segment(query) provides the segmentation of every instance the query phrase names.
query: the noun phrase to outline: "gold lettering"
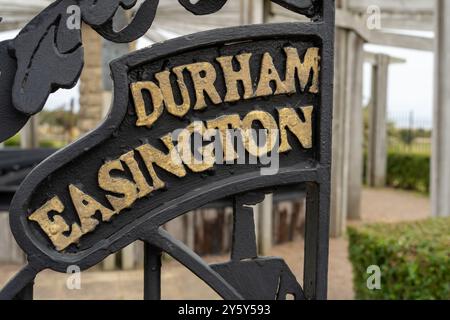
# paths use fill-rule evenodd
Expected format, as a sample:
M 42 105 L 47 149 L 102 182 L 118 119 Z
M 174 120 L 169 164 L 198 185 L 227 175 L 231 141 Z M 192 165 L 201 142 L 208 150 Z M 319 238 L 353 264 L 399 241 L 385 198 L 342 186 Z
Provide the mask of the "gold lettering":
M 298 78 L 302 92 L 304 92 L 309 81 L 311 70 L 313 73 L 312 83 L 309 89 L 309 92 L 314 93 L 318 93 L 319 89 L 319 64 L 320 60 L 319 53 L 319 48 L 309 48 L 306 53 L 303 63 L 301 61 L 298 52 L 296 48 L 289 47 L 284 49 L 287 56 L 285 85 L 288 93 L 296 93 L 296 83 L 295 74 Z
M 144 82 L 138 82 L 131 84 L 131 89 L 136 111 L 137 117 L 138 119 L 136 123 L 137 127 L 144 126 L 151 127 L 159 118 L 163 112 L 163 95 L 159 87 L 155 83 L 150 81 Z M 153 111 L 149 116 L 147 113 L 145 103 L 143 96 L 143 92 L 144 90 L 149 92 L 152 98 L 153 106 Z
M 159 150 L 148 144 L 141 145 L 133 151 L 123 154 L 119 159 L 107 162 L 100 167 L 98 174 L 98 183 L 102 189 L 115 195 L 105 195 L 113 207 L 114 211 L 108 208 L 72 184 L 69 185 L 69 191 L 73 205 L 78 215 L 80 223 L 74 223 L 70 227 L 61 215 L 65 208 L 60 199 L 56 196 L 30 215 L 28 219 L 37 222 L 43 231 L 50 239 L 58 251 L 62 251 L 72 244 L 77 243 L 83 235 L 95 230 L 101 220 L 94 217 L 100 212 L 102 221 L 108 221 L 123 210 L 132 206 L 138 199 L 146 196 L 155 190 L 165 187 L 165 182 L 160 179 L 156 173 L 155 166 L 180 178 L 187 176 L 185 166 L 195 173 L 203 172 L 213 167 L 216 162 L 216 156 L 214 152 L 214 141 L 204 145 L 202 143 L 198 149 L 192 150 L 192 139 L 201 136 L 202 141 L 211 141 L 218 128 L 225 157 L 227 161 L 232 161 L 238 158 L 234 145 L 234 140 L 229 129 L 240 130 L 243 145 L 249 154 L 260 157 L 271 152 L 285 153 L 292 149 L 288 139 L 288 131 L 295 135 L 303 148 L 308 149 L 312 148 L 312 136 L 313 106 L 300 107 L 300 115 L 296 109 L 288 107 L 277 108 L 278 116 L 278 124 L 270 113 L 257 110 L 248 113 L 242 121 L 238 114 L 226 115 L 206 122 L 196 121 L 187 126 L 178 136 L 178 143 L 175 148 L 172 133 L 160 138 L 168 151 L 164 152 Z M 140 154 L 151 177 L 153 186 L 149 184 L 135 157 L 136 150 Z M 125 164 L 130 171 L 132 178 L 116 177 L 113 172 L 126 173 Z M 257 126 L 264 129 L 265 138 L 261 136 L 261 131 L 256 137 L 254 130 Z M 278 150 L 274 150 L 279 138 L 280 144 Z M 203 157 L 200 161 L 194 157 L 199 154 Z
M 300 108 L 305 118 L 305 122 L 302 121 L 294 109 L 290 108 L 284 108 L 278 109 L 279 117 L 279 123 L 281 139 L 279 153 L 283 153 L 291 150 L 292 148 L 288 141 L 287 132 L 286 128 L 288 128 L 297 138 L 303 147 L 303 148 L 308 149 L 312 148 L 312 117 L 313 107 L 311 106 Z
M 214 134 L 214 130 L 207 130 L 204 124 L 200 121 L 194 122 L 181 132 L 178 137 L 178 143 L 177 147 L 180 155 L 185 165 L 195 173 L 203 172 L 213 167 L 215 162 L 214 151 L 214 144 L 212 143 L 202 147 L 200 153 L 202 160 L 196 158 L 191 149 L 191 137 L 193 133 L 197 133 L 201 135 L 203 140 L 210 140 Z
M 284 47 L 286 58 L 284 82 L 281 78 L 270 52 L 263 53 L 258 82 L 255 91 L 252 79 L 251 64 L 252 53 L 245 53 L 234 56 L 227 56 L 217 57 L 216 60 L 223 71 L 226 89 L 226 94 L 223 101 L 215 85 L 217 78 L 217 73 L 213 64 L 208 62 L 200 62 L 180 66 L 155 74 L 155 78 L 158 80 L 159 86 L 151 81 L 136 82 L 131 85 L 132 94 L 138 119 L 135 125 L 151 127 L 160 117 L 164 111 L 164 106 L 171 115 L 182 118 L 187 115 L 190 109 L 201 110 L 207 107 L 207 96 L 215 106 L 223 102 L 235 102 L 241 99 L 248 99 L 273 95 L 292 94 L 297 91 L 296 84 L 298 79 L 302 93 L 306 91 L 315 94 L 319 93 L 320 70 L 320 49 L 316 47 L 308 48 L 302 60 L 296 47 Z M 196 102 L 193 102 L 183 74 L 186 69 L 192 79 Z M 174 87 L 171 81 L 172 73 L 175 77 L 182 101 L 179 105 L 175 100 Z M 143 92 L 149 92 L 153 105 L 153 111 L 147 111 Z M 241 97 L 239 84 L 242 84 L 243 92 Z
M 116 212 L 119 212 L 124 209 L 129 207 L 136 201 L 138 197 L 138 193 L 136 185 L 132 182 L 127 179 L 115 177 L 112 177 L 111 171 L 115 170 L 124 172 L 123 166 L 120 160 L 116 160 L 107 162 L 101 167 L 98 173 L 98 179 L 99 185 L 103 190 L 111 192 L 118 194 L 123 195 L 123 197 L 119 197 L 108 195 L 106 195 L 107 198 Z
M 105 207 L 93 198 L 82 191 L 74 185 L 69 185 L 69 190 L 73 204 L 78 214 L 81 224 L 81 229 L 84 234 L 91 232 L 95 229 L 99 222 L 97 219 L 91 218 L 98 212 L 100 212 L 102 217 L 102 221 L 108 221 L 117 213 Z
M 209 94 L 208 95 L 214 104 L 218 104 L 222 103 L 222 100 L 216 89 L 214 85 L 217 77 L 217 74 L 215 69 L 211 63 L 203 62 L 201 63 L 197 63 L 186 65 L 186 69 L 190 72 L 193 80 L 196 94 L 196 103 L 194 107 L 195 110 L 200 110 L 206 108 L 205 94 Z
M 55 196 L 32 214 L 28 218 L 29 220 L 37 222 L 41 228 L 49 238 L 58 251 L 62 251 L 70 245 L 77 242 L 83 234 L 78 224 L 74 223 L 72 225 L 70 235 L 66 236 L 63 233 L 70 231 L 69 227 L 63 218 L 59 215 L 54 215 L 52 219 L 49 218 L 49 213 L 53 212 L 62 213 L 64 210 L 64 206 L 59 197 Z
M 124 162 L 129 168 L 137 187 L 138 191 L 138 198 L 143 198 L 155 190 L 151 187 L 150 187 L 147 181 L 139 167 L 138 163 L 134 157 L 134 151 L 132 151 L 120 157 L 120 160 Z
M 222 116 L 218 118 L 213 120 L 207 121 L 207 125 L 208 129 L 218 129 L 220 135 L 221 143 L 224 155 L 224 160 L 228 162 L 235 160 L 239 158 L 239 156 L 235 150 L 234 143 L 230 130 L 231 129 L 239 129 L 241 125 L 241 120 L 238 114 L 234 115 Z
M 252 98 L 254 94 L 253 90 L 253 86 L 251 78 L 250 63 L 251 53 L 247 53 L 245 54 L 237 55 L 236 58 L 240 65 L 240 71 L 234 71 L 233 66 L 233 56 L 220 57 L 216 59 L 220 64 L 223 70 L 227 89 L 227 93 L 225 98 L 225 102 L 233 102 L 237 101 L 241 99 L 238 89 L 238 81 L 242 82 L 244 89 L 244 99 L 248 99 Z
M 263 56 L 261 69 L 259 83 L 256 92 L 256 96 L 259 97 L 264 96 L 268 96 L 274 94 L 271 86 L 271 82 L 275 82 L 276 86 L 275 95 L 284 94 L 288 92 L 284 83 L 280 78 L 279 74 L 274 64 L 272 56 L 268 53 L 265 53 Z
M 243 143 L 246 150 L 251 154 L 255 156 L 260 157 L 272 151 L 276 144 L 278 139 L 277 130 L 278 129 L 276 121 L 274 119 L 269 113 L 261 111 L 252 111 L 243 119 L 242 124 L 242 133 Z M 252 126 L 255 121 L 259 121 L 266 130 L 266 137 L 264 146 L 260 147 L 253 134 Z
M 154 164 L 168 172 L 173 174 L 180 178 L 186 176 L 186 171 L 184 167 L 180 157 L 173 143 L 172 138 L 170 133 L 161 139 L 169 151 L 167 154 L 165 154 L 159 150 L 148 144 L 140 146 L 136 150 L 139 152 L 145 163 L 153 181 L 153 188 L 157 190 L 163 188 L 164 188 L 165 184 L 157 175 L 153 165 Z
M 183 101 L 181 105 L 177 105 L 175 101 L 173 90 L 170 80 L 170 72 L 166 71 L 158 73 L 155 77 L 159 82 L 161 91 L 163 95 L 166 108 L 169 113 L 173 115 L 178 117 L 182 117 L 186 115 L 190 108 L 190 102 L 191 104 L 189 93 L 185 83 L 183 75 L 183 71 L 186 67 L 177 67 L 173 69 L 173 71 L 177 77 L 177 81 L 181 94 Z

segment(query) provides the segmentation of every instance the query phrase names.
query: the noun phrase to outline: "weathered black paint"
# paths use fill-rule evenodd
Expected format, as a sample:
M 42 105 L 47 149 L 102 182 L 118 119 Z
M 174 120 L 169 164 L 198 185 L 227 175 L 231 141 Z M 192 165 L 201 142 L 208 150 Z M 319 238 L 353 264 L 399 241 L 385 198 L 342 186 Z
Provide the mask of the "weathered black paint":
M 225 299 L 260 298 L 272 297 L 282 299 L 293 293 L 297 299 L 326 299 L 331 149 L 332 88 L 334 24 L 334 1 L 313 1 L 307 8 L 310 17 L 314 15 L 315 21 L 310 23 L 294 23 L 231 28 L 195 34 L 152 46 L 114 61 L 111 66 L 114 83 L 114 104 L 106 121 L 94 132 L 50 157 L 30 174 L 14 197 L 11 207 L 11 228 L 19 244 L 27 252 L 29 263 L 0 293 L 0 299 L 30 296 L 29 285 L 39 271 L 48 268 L 62 272 L 75 263 L 84 270 L 98 263 L 110 254 L 137 240 L 147 242 L 148 265 L 157 265 L 159 250 L 165 251 L 183 264 L 207 283 Z M 158 121 L 165 124 L 151 130 L 135 127 L 132 103 L 129 98 L 128 87 L 131 82 L 145 79 L 164 67 L 205 60 L 219 55 L 240 53 L 244 48 L 257 55 L 267 50 L 276 56 L 285 43 L 296 47 L 300 52 L 313 45 L 321 48 L 321 65 L 320 96 L 305 94 L 258 99 L 233 105 L 227 104 L 211 108 L 201 114 L 192 112 L 186 118 L 208 119 L 217 114 L 238 113 L 257 107 L 272 113 L 277 104 L 297 105 L 299 101 L 314 105 L 314 148 L 309 151 L 295 149 L 288 155 L 282 156 L 280 173 L 275 176 L 260 176 L 260 165 L 217 167 L 208 175 L 189 175 L 181 182 L 172 177 L 161 174 L 171 187 L 147 199 L 140 200 L 128 211 L 81 240 L 79 247 L 74 246 L 62 253 L 56 251 L 38 228 L 27 220 L 29 213 L 57 193 L 67 205 L 67 192 L 61 191 L 76 178 L 83 187 L 83 191 L 101 198 L 97 183 L 87 173 L 99 167 L 104 159 L 117 157 L 122 151 L 128 151 L 140 144 L 139 138 L 145 137 L 153 142 L 163 134 L 184 126 L 186 121 L 164 116 Z M 255 243 L 233 243 L 232 262 L 223 265 L 209 266 L 182 243 L 174 239 L 161 228 L 163 224 L 189 211 L 200 207 L 210 202 L 226 198 L 234 199 L 236 214 L 243 202 L 258 203 L 262 195 L 275 189 L 300 183 L 306 183 L 308 200 L 306 226 L 304 285 L 302 289 L 282 259 L 255 258 Z M 255 230 L 251 219 L 236 219 L 236 232 Z M 241 272 L 255 272 L 254 281 L 238 283 L 232 279 Z M 147 280 L 156 278 L 146 274 L 146 298 L 159 298 Z M 254 285 L 262 278 L 272 279 L 262 290 Z M 304 12 L 307 1 L 300 1 L 296 11 Z M 243 196 L 249 192 L 256 192 L 256 197 L 249 199 Z M 28 115 L 39 109 L 22 110 Z M 273 284 L 279 280 L 280 287 L 275 290 Z M 289 8 L 293 2 L 286 1 L 285 6 Z M 73 207 L 65 210 L 73 215 Z M 242 239 L 240 234 L 236 234 L 236 240 Z M 40 70 L 38 63 L 33 67 Z M 255 269 L 258 264 L 263 269 Z
M 12 89 L 17 69 L 17 63 L 15 59 L 10 56 L 9 49 L 12 41 L 5 41 L 0 43 L 0 117 L 1 121 L 0 132 L 0 141 L 3 141 L 15 135 L 25 125 L 29 118 L 30 117 L 15 109 L 12 102 Z

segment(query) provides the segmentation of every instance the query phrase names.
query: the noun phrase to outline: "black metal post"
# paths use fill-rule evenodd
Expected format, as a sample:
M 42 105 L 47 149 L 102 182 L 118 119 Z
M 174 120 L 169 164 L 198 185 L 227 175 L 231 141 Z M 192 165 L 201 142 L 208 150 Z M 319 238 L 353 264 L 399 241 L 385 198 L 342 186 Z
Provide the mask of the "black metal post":
M 144 300 L 161 300 L 161 265 L 162 251 L 152 245 L 145 242 L 144 245 Z
M 34 280 L 28 284 L 18 293 L 14 299 L 15 300 L 33 300 L 34 288 Z

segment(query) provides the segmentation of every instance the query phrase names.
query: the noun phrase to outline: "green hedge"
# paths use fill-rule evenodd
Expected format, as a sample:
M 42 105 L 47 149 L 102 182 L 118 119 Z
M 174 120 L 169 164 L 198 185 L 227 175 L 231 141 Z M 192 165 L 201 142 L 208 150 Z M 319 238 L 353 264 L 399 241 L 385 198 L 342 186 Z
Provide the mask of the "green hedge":
M 48 140 L 43 140 L 39 142 L 39 147 L 44 148 L 48 148 L 59 149 L 65 146 L 65 143 L 60 141 Z M 20 135 L 18 134 L 5 141 L 5 147 L 10 147 L 19 148 L 21 144 Z
M 354 286 L 356 299 L 376 299 L 389 300 L 398 299 L 402 300 L 407 299 L 423 300 L 434 299 L 450 299 L 450 218 L 439 218 L 419 222 L 396 224 L 379 224 L 360 227 L 352 227 L 348 229 L 349 239 L 349 257 L 353 266 L 354 276 Z M 381 270 L 381 290 L 368 290 L 367 285 L 368 274 L 367 268 L 373 265 L 379 266 Z
M 14 136 L 5 141 L 5 146 L 8 147 L 20 147 L 20 139 L 21 139 L 19 134 L 18 134 Z
M 406 154 L 390 152 L 388 155 L 387 168 L 387 185 L 389 186 L 406 190 L 413 190 L 428 194 L 430 190 L 430 156 L 425 154 Z

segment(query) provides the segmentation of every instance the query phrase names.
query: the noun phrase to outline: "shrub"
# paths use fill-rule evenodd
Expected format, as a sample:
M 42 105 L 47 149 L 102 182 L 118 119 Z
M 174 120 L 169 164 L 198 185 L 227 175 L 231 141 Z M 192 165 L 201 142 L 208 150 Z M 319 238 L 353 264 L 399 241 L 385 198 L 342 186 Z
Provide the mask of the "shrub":
M 406 190 L 413 190 L 428 194 L 430 190 L 430 156 L 425 154 L 406 154 L 390 152 L 388 155 L 387 168 L 387 185 L 389 186 Z
M 5 141 L 5 147 L 20 147 L 21 142 L 20 139 L 21 139 L 19 134 L 18 134 L 14 136 Z
M 355 295 L 357 299 L 381 299 L 385 300 L 398 299 L 402 300 L 407 299 L 423 300 L 434 299 L 450 299 L 450 218 L 440 218 L 417 222 L 396 224 L 380 224 L 349 228 L 349 257 L 353 266 Z M 381 270 L 381 290 L 368 290 L 367 285 L 368 274 L 367 268 L 373 265 L 379 266 Z
M 59 141 L 49 140 L 41 140 L 39 144 L 41 148 L 59 149 L 63 147 L 64 147 L 64 143 Z

